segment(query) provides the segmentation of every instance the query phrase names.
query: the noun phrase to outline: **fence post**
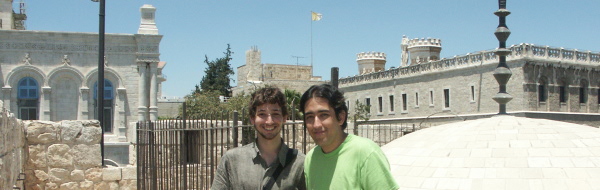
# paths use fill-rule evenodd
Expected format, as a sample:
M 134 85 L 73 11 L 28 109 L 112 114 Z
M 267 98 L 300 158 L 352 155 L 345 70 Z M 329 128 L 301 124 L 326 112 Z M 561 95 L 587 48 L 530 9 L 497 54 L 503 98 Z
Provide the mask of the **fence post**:
M 180 162 L 181 160 L 181 164 L 183 176 L 182 175 L 183 183 L 183 187 L 187 189 L 187 163 L 188 155 L 187 157 L 188 150 L 186 145 L 187 139 L 186 128 L 187 130 L 186 123 L 186 116 L 187 118 L 186 109 L 186 104 L 184 101 L 182 106 L 183 110 L 183 128 L 180 132 L 181 136 L 181 144 L 180 151 L 182 152 Z
M 238 147 L 238 124 L 239 114 L 237 110 L 235 110 L 233 114 L 233 147 Z

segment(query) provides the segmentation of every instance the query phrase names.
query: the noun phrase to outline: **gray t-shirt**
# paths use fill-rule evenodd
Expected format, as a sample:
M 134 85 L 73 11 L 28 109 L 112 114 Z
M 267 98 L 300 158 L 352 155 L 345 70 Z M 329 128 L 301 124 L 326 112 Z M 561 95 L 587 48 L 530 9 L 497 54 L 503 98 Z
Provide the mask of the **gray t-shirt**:
M 270 180 L 278 165 L 281 164 L 283 169 L 273 185 L 272 190 L 282 189 L 288 190 L 298 189 L 302 190 L 306 189 L 304 170 L 303 172 L 305 155 L 299 152 L 295 149 L 291 149 L 283 142 L 279 151 L 277 161 L 273 162 L 269 167 L 261 156 L 258 148 L 255 142 L 241 147 L 232 149 L 226 152 L 222 158 L 217 168 L 212 185 L 211 190 L 216 190 L 229 189 L 233 190 L 242 189 L 251 190 L 262 189 L 265 184 Z M 289 150 L 295 151 L 295 159 L 286 166 L 286 155 Z

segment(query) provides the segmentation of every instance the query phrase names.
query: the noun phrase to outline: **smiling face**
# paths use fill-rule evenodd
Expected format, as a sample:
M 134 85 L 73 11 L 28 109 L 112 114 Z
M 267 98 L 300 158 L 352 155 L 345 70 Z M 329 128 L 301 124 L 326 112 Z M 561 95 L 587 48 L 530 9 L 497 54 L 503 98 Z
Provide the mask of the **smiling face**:
M 258 136 L 259 139 L 268 140 L 279 140 L 280 136 L 279 134 L 281 130 L 282 125 L 285 121 L 285 117 L 282 113 L 282 110 L 280 106 L 276 104 L 267 103 L 256 107 L 256 111 L 255 115 L 251 116 L 251 122 L 254 126 L 259 135 Z
M 320 146 L 325 153 L 328 153 L 336 149 L 345 139 L 346 135 L 343 131 L 341 126 L 345 120 L 346 115 L 344 111 L 341 112 L 338 119 L 333 108 L 329 104 L 327 99 L 319 97 L 313 97 L 306 102 L 304 110 L 305 115 L 304 118 L 307 130 L 316 144 Z

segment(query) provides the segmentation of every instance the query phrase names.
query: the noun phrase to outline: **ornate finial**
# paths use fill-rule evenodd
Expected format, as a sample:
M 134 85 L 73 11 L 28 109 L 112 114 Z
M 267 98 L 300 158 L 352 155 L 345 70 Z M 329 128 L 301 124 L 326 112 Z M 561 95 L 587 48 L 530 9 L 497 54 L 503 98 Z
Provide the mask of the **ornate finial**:
M 26 65 L 31 65 L 31 61 L 30 54 L 28 53 L 26 53 L 24 58 L 22 62 Z
M 512 74 L 506 62 L 506 56 L 512 52 L 506 48 L 506 41 L 511 33 L 506 24 L 506 18 L 510 13 L 510 11 L 506 10 L 506 0 L 498 0 L 499 8 L 494 14 L 499 17 L 499 24 L 494 34 L 497 38 L 499 42 L 499 47 L 496 51 L 495 54 L 499 56 L 499 63 L 493 74 L 495 78 L 499 84 L 499 91 L 493 98 L 499 105 L 499 114 L 507 114 L 506 109 L 506 105 L 511 99 L 512 101 L 512 96 L 506 92 L 506 85 Z
M 68 59 L 68 55 L 64 55 L 62 61 L 63 65 L 71 66 L 70 62 L 71 62 L 69 58 Z

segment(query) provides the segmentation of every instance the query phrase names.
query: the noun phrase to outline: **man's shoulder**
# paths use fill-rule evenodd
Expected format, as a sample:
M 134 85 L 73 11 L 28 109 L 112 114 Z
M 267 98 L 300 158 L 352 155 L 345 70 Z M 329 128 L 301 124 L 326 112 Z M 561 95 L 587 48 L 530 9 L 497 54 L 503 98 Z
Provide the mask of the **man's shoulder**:
M 251 144 L 247 144 L 241 147 L 238 147 L 230 149 L 225 152 L 224 157 L 233 157 L 248 156 L 252 156 L 256 154 L 256 152 L 255 147 L 253 143 L 249 143 Z

